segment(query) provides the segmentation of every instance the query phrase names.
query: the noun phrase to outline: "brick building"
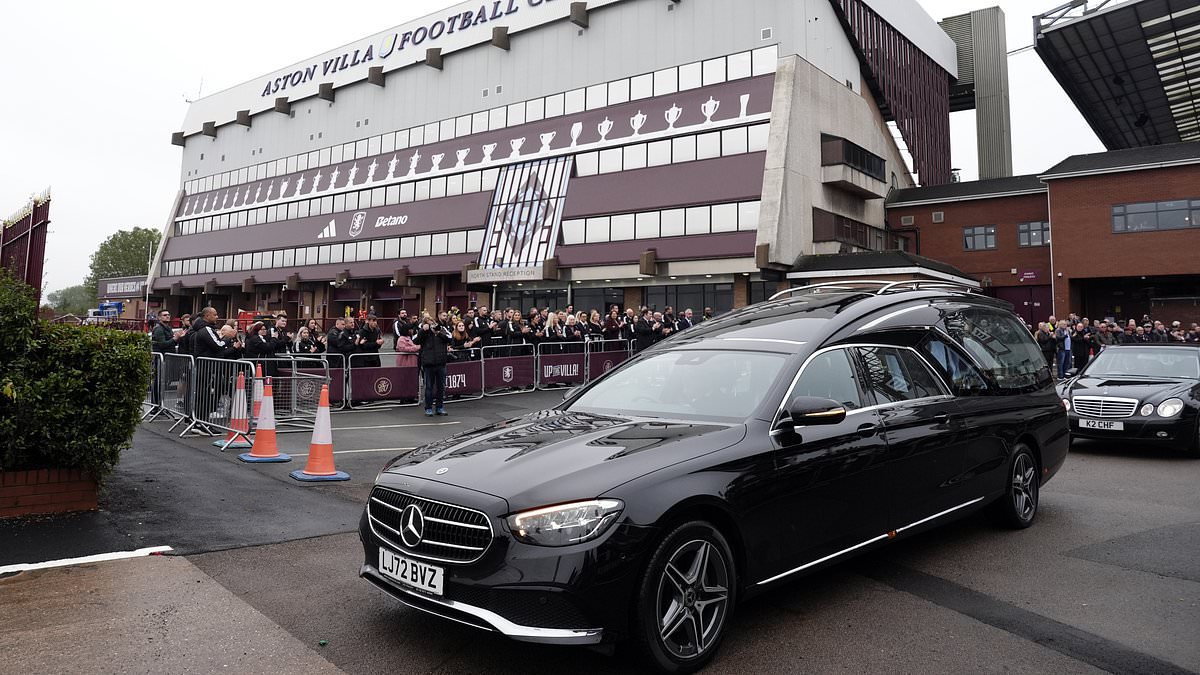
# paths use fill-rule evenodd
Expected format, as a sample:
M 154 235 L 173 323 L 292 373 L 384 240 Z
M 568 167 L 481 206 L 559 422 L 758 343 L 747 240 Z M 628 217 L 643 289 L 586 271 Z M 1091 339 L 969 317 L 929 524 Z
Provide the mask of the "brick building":
M 1041 174 L 894 191 L 888 202 L 888 220 L 893 229 L 905 232 L 920 255 L 946 262 L 978 280 L 989 294 L 1008 300 L 1029 323 L 1072 312 L 1091 317 L 1141 318 L 1144 314 L 1165 320 L 1200 321 L 1200 142 L 1159 145 L 1069 157 Z

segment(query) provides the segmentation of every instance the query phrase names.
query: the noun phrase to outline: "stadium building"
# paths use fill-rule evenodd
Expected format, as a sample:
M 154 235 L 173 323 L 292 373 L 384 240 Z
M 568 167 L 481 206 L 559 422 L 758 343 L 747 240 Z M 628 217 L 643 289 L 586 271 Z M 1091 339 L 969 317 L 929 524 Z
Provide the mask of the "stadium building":
M 605 307 L 612 304 L 726 309 L 761 299 L 783 285 L 800 255 L 913 248 L 912 233 L 886 227 L 885 199 L 892 189 L 950 182 L 949 112 L 980 105 L 981 143 L 992 174 L 1011 174 L 1007 134 L 1007 79 L 1000 13 L 964 15 L 944 29 L 913 0 L 479 0 L 465 2 L 193 102 L 173 142 L 182 148 L 181 183 L 150 278 L 151 292 L 177 315 L 211 303 L 227 316 L 237 309 L 286 309 L 293 314 L 328 317 L 372 307 L 379 316 L 468 305 Z

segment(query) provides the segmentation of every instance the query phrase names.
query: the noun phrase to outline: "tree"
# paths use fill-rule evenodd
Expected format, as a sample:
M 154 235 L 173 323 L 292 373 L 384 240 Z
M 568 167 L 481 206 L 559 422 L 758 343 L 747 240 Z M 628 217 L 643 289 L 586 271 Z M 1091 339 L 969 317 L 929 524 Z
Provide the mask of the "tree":
M 148 273 L 149 258 L 158 246 L 161 234 L 153 229 L 136 227 L 131 230 L 122 230 L 108 237 L 91 257 L 90 273 L 83 284 L 89 288 L 94 301 L 96 285 L 99 279 L 128 276 L 143 275 Z
M 85 285 L 76 285 L 51 293 L 46 297 L 49 303 L 58 315 L 65 314 L 86 315 L 87 310 L 96 306 L 96 296 L 92 288 Z

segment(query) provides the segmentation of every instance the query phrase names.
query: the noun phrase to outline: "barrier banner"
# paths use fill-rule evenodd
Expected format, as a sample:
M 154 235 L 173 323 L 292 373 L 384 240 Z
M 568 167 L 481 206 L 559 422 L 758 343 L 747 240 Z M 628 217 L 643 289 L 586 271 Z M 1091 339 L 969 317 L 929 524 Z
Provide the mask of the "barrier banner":
M 572 354 L 548 354 L 542 353 L 539 358 L 538 367 L 538 385 L 559 384 L 575 385 L 586 381 L 586 358 L 584 353 Z
M 349 371 L 350 400 L 356 402 L 401 400 L 418 398 L 419 384 L 419 369 L 415 367 L 366 367 L 356 366 Z
M 345 401 L 345 382 L 344 357 L 339 354 L 324 354 L 317 358 L 298 358 L 295 362 L 295 368 L 306 371 L 317 370 L 324 371 L 328 365 L 329 383 L 329 400 L 335 408 Z
M 526 356 L 486 358 L 483 364 L 485 381 L 489 390 L 496 390 L 506 388 L 524 388 L 533 387 L 535 380 L 535 357 L 531 354 Z
M 454 396 L 464 397 L 475 396 L 482 396 L 483 388 L 483 369 L 481 361 L 461 361 L 448 363 L 446 369 L 445 396 L 448 398 Z
M 589 381 L 599 378 L 609 371 L 627 360 L 629 356 L 629 350 L 619 348 L 612 351 L 589 352 L 588 357 L 588 365 Z

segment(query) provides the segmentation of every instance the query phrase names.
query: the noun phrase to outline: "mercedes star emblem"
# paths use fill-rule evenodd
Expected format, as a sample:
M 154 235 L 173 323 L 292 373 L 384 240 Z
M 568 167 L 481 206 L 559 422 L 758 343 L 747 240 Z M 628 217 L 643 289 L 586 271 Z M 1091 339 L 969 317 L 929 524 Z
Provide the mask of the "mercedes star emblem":
M 424 517 L 420 509 L 415 505 L 410 504 L 404 508 L 401 514 L 401 538 L 403 543 L 410 548 L 414 548 L 419 545 L 423 538 L 424 526 Z

